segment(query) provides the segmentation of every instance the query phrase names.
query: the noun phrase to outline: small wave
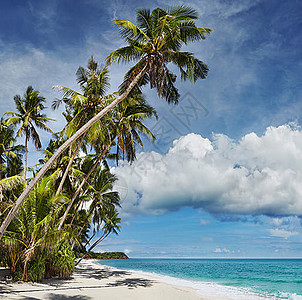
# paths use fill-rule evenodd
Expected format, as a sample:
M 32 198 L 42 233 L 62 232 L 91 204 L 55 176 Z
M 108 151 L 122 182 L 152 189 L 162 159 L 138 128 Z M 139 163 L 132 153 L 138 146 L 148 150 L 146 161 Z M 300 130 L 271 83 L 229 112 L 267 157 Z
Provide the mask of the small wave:
M 282 299 L 283 298 L 291 300 L 302 300 L 302 295 L 293 294 L 283 293 L 281 295 Z
M 302 300 L 302 295 L 298 295 L 294 293 L 287 293 L 279 291 L 261 291 L 257 286 L 244 287 L 236 286 L 224 285 L 210 281 L 202 281 L 190 279 L 185 279 L 177 277 L 173 277 L 173 275 L 165 275 L 153 272 L 149 272 L 138 270 L 128 269 L 126 270 L 139 274 L 149 276 L 159 281 L 176 286 L 190 288 L 194 290 L 201 295 L 205 296 L 209 296 L 226 298 L 236 300 L 250 300 L 279 299 Z M 278 282 L 282 282 L 285 280 L 279 279 Z M 299 278 L 296 282 L 300 282 Z
M 170 284 L 176 286 L 190 288 L 196 290 L 198 294 L 205 296 L 223 297 L 227 297 L 228 299 L 241 300 L 257 300 L 272 299 L 276 299 L 275 297 L 271 297 L 264 295 L 257 294 L 246 288 L 233 287 L 220 285 L 212 282 L 205 282 L 183 279 L 155 273 L 141 271 L 135 270 L 127 270 L 139 274 L 150 276 L 164 283 Z M 289 298 L 295 300 L 301 298 Z

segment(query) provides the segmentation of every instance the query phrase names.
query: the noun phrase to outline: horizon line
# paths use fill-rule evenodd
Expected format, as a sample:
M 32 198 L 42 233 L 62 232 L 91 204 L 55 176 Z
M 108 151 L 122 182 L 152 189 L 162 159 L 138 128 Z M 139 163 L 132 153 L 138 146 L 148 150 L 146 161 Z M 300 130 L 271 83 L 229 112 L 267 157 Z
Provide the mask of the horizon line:
M 302 259 L 302 257 L 130 257 L 128 255 L 129 259 L 133 258 L 131 259 Z

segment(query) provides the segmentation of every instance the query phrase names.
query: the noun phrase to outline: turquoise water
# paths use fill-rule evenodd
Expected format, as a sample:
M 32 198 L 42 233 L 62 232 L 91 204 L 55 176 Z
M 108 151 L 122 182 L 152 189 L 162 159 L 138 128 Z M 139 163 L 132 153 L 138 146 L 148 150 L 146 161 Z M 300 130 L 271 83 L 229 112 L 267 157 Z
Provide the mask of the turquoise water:
M 100 260 L 100 264 L 128 270 L 137 270 L 150 273 L 165 275 L 163 278 L 171 277 L 170 283 L 177 278 L 185 279 L 186 285 L 194 288 L 204 292 L 211 292 L 210 287 L 217 295 L 224 296 L 229 296 L 233 299 L 252 299 L 252 295 L 261 295 L 269 298 L 286 299 L 302 299 L 302 259 L 131 259 L 127 260 Z

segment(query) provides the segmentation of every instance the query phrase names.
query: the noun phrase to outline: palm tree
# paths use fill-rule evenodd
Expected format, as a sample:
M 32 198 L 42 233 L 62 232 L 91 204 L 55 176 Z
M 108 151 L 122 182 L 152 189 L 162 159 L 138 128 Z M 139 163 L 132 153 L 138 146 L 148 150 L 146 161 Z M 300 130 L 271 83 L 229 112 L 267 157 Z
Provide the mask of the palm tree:
M 65 150 L 58 159 L 51 167 L 46 174 L 49 176 L 56 173 L 56 178 L 54 188 L 58 191 L 58 187 L 62 181 L 62 178 L 71 159 L 72 153 L 69 151 Z M 72 176 L 67 176 L 64 186 L 64 193 L 71 198 L 74 192 L 74 186 L 77 186 L 83 179 L 85 175 L 78 167 L 77 164 L 73 164 L 70 170 L 71 170 Z M 40 159 L 38 164 L 35 166 L 41 166 L 45 164 L 49 160 L 53 154 L 64 142 L 64 138 L 59 138 L 58 135 L 56 139 L 51 139 L 46 149 L 40 149 L 38 150 L 44 154 L 44 158 Z M 78 160 L 82 160 L 79 157 Z
M 166 67 L 170 63 L 176 65 L 179 69 L 182 81 L 188 79 L 193 82 L 200 78 L 205 79 L 209 70 L 205 63 L 194 57 L 192 53 L 188 52 L 181 52 L 181 47 L 193 41 L 204 39 L 212 30 L 208 28 L 201 28 L 196 26 L 195 21 L 198 17 L 197 11 L 191 8 L 181 5 L 166 10 L 158 8 L 151 12 L 149 9 L 141 9 L 136 11 L 137 21 L 137 26 L 130 21 L 117 19 L 113 21 L 119 29 L 119 33 L 128 45 L 120 48 L 112 52 L 107 59 L 107 63 L 110 64 L 114 61 L 123 62 L 138 61 L 126 74 L 120 90 L 125 91 L 131 81 L 143 70 L 139 83 L 136 87 L 150 83 L 151 89 L 156 88 L 159 97 L 165 98 L 170 103 L 177 103 L 180 96 L 177 89 L 174 85 L 177 77 Z
M 14 131 L 12 127 L 13 126 L 8 126 L 4 124 L 4 122 L 3 118 L 1 118 L 0 123 L 0 166 L 3 166 L 2 171 L 0 169 L 0 181 L 3 177 L 3 173 L 4 169 L 8 170 L 7 166 L 11 163 L 11 160 L 15 159 L 17 160 L 19 156 L 23 149 L 21 145 L 15 145 L 16 140 L 14 136 Z M 6 168 L 4 167 L 3 163 L 6 163 Z
M 41 111 L 48 107 L 44 107 L 45 98 L 41 96 L 39 91 L 35 90 L 29 85 L 22 99 L 20 95 L 16 95 L 14 98 L 15 104 L 18 112 L 7 112 L 4 114 L 13 116 L 6 120 L 6 124 L 9 125 L 13 124 L 16 125 L 20 124 L 20 127 L 17 132 L 17 137 L 20 137 L 21 135 L 25 135 L 25 147 L 24 170 L 24 178 L 26 181 L 27 162 L 28 142 L 31 137 L 35 145 L 36 149 L 41 148 L 41 143 L 40 138 L 35 126 L 48 132 L 52 132 L 52 130 L 44 123 L 54 119 L 46 118 L 45 114 L 41 113 Z
M 76 265 L 78 265 L 81 261 L 81 260 L 85 258 L 87 254 L 91 251 L 102 241 L 112 233 L 116 234 L 117 236 L 121 226 L 120 227 L 121 220 L 118 216 L 118 212 L 117 211 L 114 207 L 110 207 L 109 211 L 107 211 L 106 215 L 106 219 L 104 220 L 104 224 L 102 229 L 103 233 L 92 245 L 81 258 L 77 261 Z
M 37 185 L 23 204 L 16 217 L 9 228 L 9 229 L 5 238 L 9 244 L 14 243 L 15 245 L 19 244 L 18 248 L 22 250 L 18 252 L 19 260 L 23 258 L 23 276 L 21 280 L 28 281 L 28 275 L 27 271 L 29 263 L 34 256 L 36 251 L 39 247 L 45 247 L 47 243 L 53 244 L 60 237 L 62 232 L 57 231 L 56 227 L 56 223 L 58 220 L 58 215 L 59 209 L 57 209 L 55 214 L 49 214 L 53 206 L 59 207 L 62 200 L 67 201 L 63 195 L 55 196 L 53 190 L 53 178 L 45 176 L 41 182 Z
M 82 232 L 87 230 L 90 227 L 91 221 L 94 226 L 93 230 L 95 234 L 100 230 L 109 213 L 111 208 L 120 207 L 120 198 L 118 192 L 113 191 L 113 184 L 117 181 L 117 177 L 110 172 L 109 168 L 105 167 L 105 168 L 98 167 L 94 172 L 89 185 L 86 191 L 86 198 L 85 200 L 89 202 L 89 208 L 87 209 L 86 218 L 84 221 L 77 236 L 82 237 Z M 75 208 L 74 216 L 71 221 L 68 225 L 72 224 L 75 218 L 77 212 L 82 212 L 77 210 L 82 202 L 80 200 L 78 204 Z
M 179 6 L 166 10 L 158 8 L 151 12 L 146 10 L 137 10 L 137 19 L 138 27 L 129 21 L 117 20 L 113 21 L 120 29 L 120 33 L 129 45 L 113 52 L 107 59 L 108 64 L 114 61 L 131 61 L 136 59 L 140 61 L 126 74 L 121 90 L 121 95 L 99 112 L 83 126 L 72 135 L 57 151 L 31 181 L 29 185 L 20 196 L 2 224 L 0 228 L 0 239 L 21 205 L 30 192 L 52 164 L 60 155 L 61 153 L 88 130 L 92 126 L 112 109 L 127 97 L 133 89 L 150 81 L 151 87 L 156 87 L 159 95 L 171 103 L 177 103 L 179 95 L 174 85 L 176 79 L 168 69 L 167 64 L 171 62 L 179 67 L 181 74 L 181 78 L 184 80 L 188 79 L 194 82 L 199 78 L 205 78 L 208 71 L 208 67 L 189 52 L 180 52 L 181 47 L 193 41 L 204 39 L 211 29 L 197 27 L 195 22 L 198 18 L 196 10 L 185 6 Z
M 2 220 L 3 216 L 4 215 L 7 208 L 12 204 L 16 194 L 19 196 L 23 190 L 25 186 L 25 182 L 23 176 L 17 175 L 13 175 L 6 178 L 0 180 L 0 220 Z M 5 201 L 2 200 L 5 199 Z
M 77 71 L 77 81 L 80 87 L 82 94 L 75 91 L 69 88 L 61 86 L 54 86 L 54 88 L 63 92 L 63 98 L 59 100 L 54 101 L 52 106 L 54 109 L 58 108 L 60 104 L 65 103 L 67 112 L 72 118 L 65 127 L 63 131 L 66 136 L 69 137 L 78 129 L 99 112 L 103 108 L 102 103 L 102 99 L 105 95 L 105 93 L 109 86 L 109 82 L 108 69 L 105 67 L 99 68 L 98 64 L 92 56 L 88 62 L 87 70 L 80 66 Z M 86 134 L 83 134 L 81 139 L 76 148 L 72 156 L 66 169 L 56 194 L 61 192 L 62 188 L 72 164 L 80 148 L 83 144 L 84 140 Z M 100 132 L 100 128 L 91 128 L 90 131 Z
M 157 120 L 158 116 L 156 110 L 151 106 L 147 104 L 144 98 L 139 94 L 134 97 L 132 93 L 131 97 L 123 102 L 117 105 L 115 109 L 112 110 L 112 120 L 113 124 L 112 129 L 112 134 L 116 139 L 116 159 L 117 165 L 120 158 L 124 160 L 127 158 L 128 162 L 132 163 L 136 158 L 136 153 L 135 146 L 138 145 L 144 148 L 144 146 L 140 136 L 144 135 L 152 141 L 150 142 L 154 142 L 155 137 L 148 127 L 143 123 L 144 119 L 155 117 Z
M 123 154 L 122 158 L 125 159 L 125 154 L 126 152 L 128 161 L 132 162 L 135 158 L 135 145 L 138 144 L 142 147 L 144 146 L 140 137 L 141 133 L 145 134 L 153 142 L 155 138 L 151 131 L 144 125 L 142 121 L 147 118 L 151 118 L 153 116 L 157 117 L 157 114 L 154 108 L 146 104 L 144 99 L 141 94 L 129 96 L 127 100 L 131 105 L 124 105 L 121 103 L 114 108 L 110 116 L 110 124 L 107 124 L 110 129 L 109 134 L 110 135 L 108 139 L 110 142 L 104 145 L 99 139 L 95 139 L 95 148 L 100 144 L 104 146 L 99 155 L 96 161 L 84 179 L 78 187 L 69 204 L 63 216 L 58 229 L 61 229 L 74 202 L 86 182 L 94 170 L 106 155 L 115 139 L 117 139 L 116 145 L 117 151 L 116 159 L 118 160 L 120 150 Z M 105 138 L 102 135 L 101 138 Z

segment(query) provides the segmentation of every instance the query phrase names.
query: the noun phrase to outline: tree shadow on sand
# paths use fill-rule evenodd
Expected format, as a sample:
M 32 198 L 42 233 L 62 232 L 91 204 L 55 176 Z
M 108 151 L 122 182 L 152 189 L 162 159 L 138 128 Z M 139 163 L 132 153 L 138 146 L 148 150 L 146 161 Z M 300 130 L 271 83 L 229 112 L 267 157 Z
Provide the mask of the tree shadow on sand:
M 90 300 L 91 298 L 85 295 L 79 295 L 73 296 L 63 295 L 64 291 L 71 290 L 98 289 L 120 287 L 126 287 L 129 289 L 133 289 L 141 287 L 147 288 L 153 286 L 153 281 L 145 278 L 130 278 L 124 277 L 131 275 L 131 272 L 107 269 L 95 269 L 91 267 L 86 267 L 84 268 L 77 268 L 76 273 L 82 277 L 99 280 L 100 281 L 96 284 L 77 286 L 72 286 L 73 280 L 63 280 L 59 279 L 45 280 L 42 283 L 47 285 L 39 286 L 35 286 L 31 289 L 25 290 L 22 289 L 22 284 L 17 290 L 8 285 L 0 285 L 0 295 L 7 295 L 12 292 L 15 294 L 19 295 L 20 299 L 32 300 L 36 300 L 37 298 L 25 296 L 21 296 L 25 291 L 27 294 L 33 292 L 50 292 L 45 299 L 50 300 Z M 111 282 L 103 282 L 102 279 L 109 279 Z M 63 294 L 57 294 L 57 292 L 61 292 Z
M 110 287 L 114 287 L 125 286 L 129 288 L 129 289 L 133 289 L 139 287 L 151 287 L 152 285 L 152 281 L 147 279 L 135 278 L 130 278 L 122 280 L 117 280 L 116 282 L 108 284 L 107 286 Z
M 51 294 L 45 299 L 50 300 L 88 300 L 93 298 L 83 295 L 69 296 L 62 294 Z
M 127 275 L 130 275 L 131 273 L 126 271 L 112 270 L 105 270 L 107 269 L 101 270 L 97 270 L 93 268 L 87 267 L 89 268 L 81 268 L 77 269 L 77 274 L 78 274 L 86 278 L 101 279 L 107 279 L 111 277 L 119 277 Z
M 100 280 L 103 279 L 108 279 L 114 277 L 121 277 L 126 276 L 131 274 L 130 272 L 117 270 L 104 269 L 100 270 L 96 270 L 95 268 L 88 267 L 84 268 L 78 268 L 77 273 L 86 278 L 92 278 Z M 107 284 L 106 287 L 112 287 L 125 286 L 131 289 L 133 289 L 139 287 L 151 287 L 152 285 L 152 281 L 147 279 L 137 278 L 127 278 L 125 279 L 121 279 L 111 283 Z

